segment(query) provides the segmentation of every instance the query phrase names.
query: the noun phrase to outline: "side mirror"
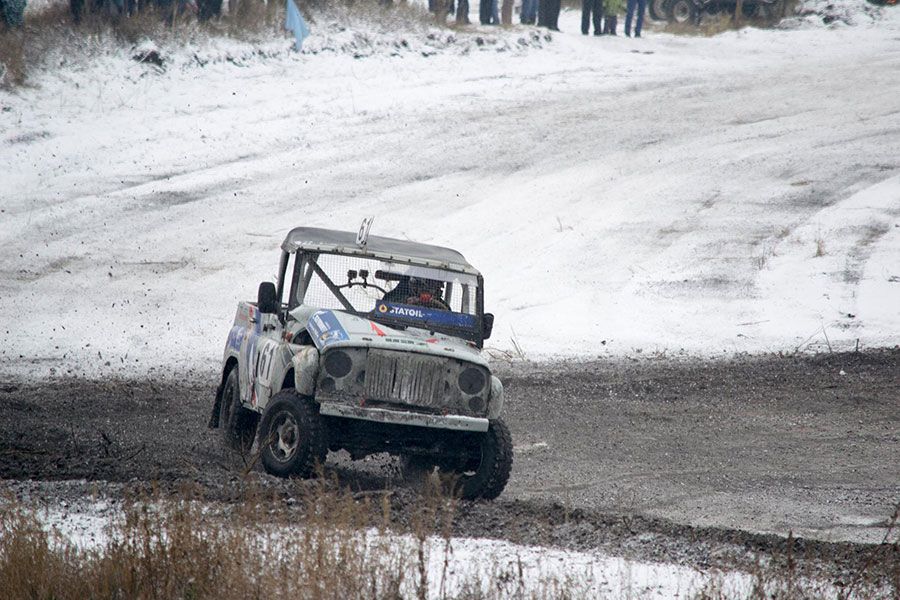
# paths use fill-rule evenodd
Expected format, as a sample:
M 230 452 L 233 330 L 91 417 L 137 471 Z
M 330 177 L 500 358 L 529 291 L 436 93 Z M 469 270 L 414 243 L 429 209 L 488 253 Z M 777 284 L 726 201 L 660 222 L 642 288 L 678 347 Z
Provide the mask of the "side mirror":
M 484 313 L 482 320 L 482 327 L 483 329 L 482 336 L 485 341 L 491 337 L 492 330 L 494 322 L 494 315 L 491 313 Z
M 277 313 L 278 308 L 278 304 L 276 288 L 274 283 L 270 282 L 263 282 L 259 284 L 258 293 L 257 307 L 260 313 L 267 314 Z

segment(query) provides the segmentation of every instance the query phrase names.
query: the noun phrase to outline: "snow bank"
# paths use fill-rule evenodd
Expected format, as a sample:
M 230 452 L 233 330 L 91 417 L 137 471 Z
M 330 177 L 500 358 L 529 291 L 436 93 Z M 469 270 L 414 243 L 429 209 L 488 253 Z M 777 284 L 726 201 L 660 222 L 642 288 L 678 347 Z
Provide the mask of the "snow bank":
M 497 355 L 541 359 L 680 353 L 710 357 L 723 354 L 891 346 L 900 343 L 900 271 L 897 254 L 900 99 L 897 94 L 900 20 L 887 16 L 872 29 L 741 30 L 703 39 L 648 33 L 643 39 L 581 37 L 577 10 L 562 14 L 562 34 L 517 52 L 377 53 L 362 61 L 344 53 L 260 56 L 251 60 L 196 60 L 197 48 L 162 49 L 173 69 L 138 63 L 124 50 L 47 71 L 26 88 L 0 94 L 0 373 L 138 375 L 215 368 L 238 300 L 252 298 L 260 280 L 273 277 L 280 240 L 296 224 L 355 230 L 362 216 L 376 214 L 374 233 L 457 247 L 485 273 L 487 307 L 498 316 L 489 349 Z M 222 40 L 204 50 L 217 56 L 238 56 L 244 43 Z M 515 28 L 497 35 L 513 41 L 533 30 Z
M 876 5 L 866 0 L 804 0 L 797 5 L 796 15 L 786 19 L 779 26 L 784 28 L 803 27 L 832 27 L 851 26 L 870 27 L 878 23 L 885 15 L 885 8 Z
M 736 571 L 724 573 L 714 569 L 704 572 L 670 563 L 650 563 L 609 556 L 596 552 L 583 552 L 515 544 L 509 542 L 475 538 L 445 538 L 434 536 L 425 539 L 423 553 L 427 566 L 428 598 L 455 597 L 475 582 L 494 587 L 481 590 L 486 594 L 502 589 L 515 590 L 521 584 L 523 591 L 552 590 L 555 585 L 564 584 L 579 597 L 612 598 L 689 597 L 710 584 L 724 592 L 735 594 L 748 591 L 752 583 L 751 575 Z M 82 550 L 101 550 L 116 537 L 114 523 L 122 517 L 120 511 L 106 502 L 60 507 L 49 507 L 38 510 L 35 514 L 46 530 L 59 536 L 57 540 L 70 543 Z M 410 535 L 392 535 L 371 529 L 359 534 L 359 543 L 377 551 L 387 567 L 391 560 L 390 554 L 407 557 L 412 569 L 418 552 L 419 540 Z M 276 536 L 286 539 L 302 539 L 297 527 L 279 529 Z

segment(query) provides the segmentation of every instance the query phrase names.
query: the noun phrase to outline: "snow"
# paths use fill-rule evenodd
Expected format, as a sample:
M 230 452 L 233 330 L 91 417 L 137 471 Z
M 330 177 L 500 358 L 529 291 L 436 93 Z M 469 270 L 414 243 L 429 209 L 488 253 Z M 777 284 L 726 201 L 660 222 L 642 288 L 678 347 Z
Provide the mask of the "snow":
M 710 584 L 723 591 L 746 592 L 752 584 L 751 575 L 738 571 L 722 572 L 714 569 L 703 571 L 670 563 L 651 563 L 610 556 L 595 551 L 585 552 L 526 545 L 487 539 L 430 536 L 424 540 L 424 547 L 430 598 L 453 597 L 474 581 L 499 586 L 501 582 L 510 582 L 532 592 L 565 582 L 578 597 L 609 598 L 689 597 Z M 81 550 L 101 550 L 117 537 L 115 525 L 122 516 L 120 510 L 103 501 L 80 503 L 76 506 L 45 507 L 34 513 L 43 527 L 57 536 L 55 541 L 69 543 Z M 414 536 L 391 534 L 369 529 L 359 535 L 359 544 L 365 544 L 387 567 L 392 558 L 384 553 L 386 544 L 391 549 L 390 554 L 409 557 L 411 566 L 416 559 L 419 541 Z M 274 539 L 295 540 L 303 536 L 297 532 L 301 526 L 280 529 Z
M 0 93 L 0 374 L 144 375 L 213 367 L 219 359 L 238 299 L 253 299 L 259 280 L 274 277 L 281 238 L 294 225 L 355 229 L 363 216 L 376 215 L 373 233 L 455 247 L 485 273 L 487 309 L 497 314 L 491 353 L 537 359 L 684 353 L 692 356 L 877 347 L 900 344 L 900 116 L 900 11 L 847 1 L 835 4 L 854 18 L 824 26 L 809 16 L 796 17 L 777 30 L 744 29 L 707 37 L 684 37 L 647 29 L 642 39 L 581 37 L 577 10 L 562 14 L 560 35 L 524 27 L 450 32 L 423 25 L 403 34 L 357 22 L 352 29 L 315 28 L 304 54 L 291 54 L 287 37 L 258 45 L 226 38 L 158 43 L 164 67 L 133 61 L 136 49 L 97 42 L 60 57 L 22 87 Z M 356 37 L 349 48 L 339 35 Z

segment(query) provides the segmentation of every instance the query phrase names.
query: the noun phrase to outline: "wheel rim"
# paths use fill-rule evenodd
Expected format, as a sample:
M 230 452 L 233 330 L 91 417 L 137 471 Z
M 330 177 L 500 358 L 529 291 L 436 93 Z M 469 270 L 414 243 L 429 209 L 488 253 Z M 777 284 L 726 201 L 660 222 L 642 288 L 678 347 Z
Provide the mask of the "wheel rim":
M 654 14 L 654 18 L 658 20 L 664 15 L 664 4 L 666 0 L 653 0 L 652 5 L 653 10 Z
M 274 458 L 280 462 L 287 462 L 293 457 L 299 444 L 300 434 L 299 426 L 295 418 L 290 413 L 282 412 L 274 420 L 271 429 L 272 440 L 269 445 L 270 450 Z
M 484 450 L 485 444 L 484 440 L 479 440 L 477 449 L 473 449 L 470 456 L 464 464 L 459 474 L 464 477 L 473 477 L 481 467 L 484 461 Z
M 673 7 L 673 16 L 676 22 L 681 23 L 687 22 L 690 18 L 690 8 L 686 2 L 677 2 Z

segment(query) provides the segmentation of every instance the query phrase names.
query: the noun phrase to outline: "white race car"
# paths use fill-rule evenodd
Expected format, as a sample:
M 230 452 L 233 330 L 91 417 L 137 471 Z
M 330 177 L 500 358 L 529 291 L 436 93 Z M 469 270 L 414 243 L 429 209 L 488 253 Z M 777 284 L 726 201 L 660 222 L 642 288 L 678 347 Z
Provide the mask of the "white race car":
M 436 469 L 456 475 L 457 491 L 464 498 L 496 498 L 508 482 L 512 461 L 511 436 L 501 417 L 504 390 L 482 353 L 483 342 L 490 336 L 494 316 L 483 311 L 483 277 L 455 250 L 402 240 L 367 235 L 372 221 L 366 220 L 358 234 L 307 227 L 292 229 L 283 242 L 277 283 L 260 283 L 257 302 L 240 302 L 225 348 L 222 373 L 209 426 L 221 429 L 226 446 L 248 454 L 256 438 L 265 471 L 280 476 L 309 476 L 330 450 L 346 449 L 355 460 L 380 451 L 400 456 L 414 469 Z

